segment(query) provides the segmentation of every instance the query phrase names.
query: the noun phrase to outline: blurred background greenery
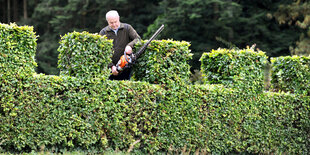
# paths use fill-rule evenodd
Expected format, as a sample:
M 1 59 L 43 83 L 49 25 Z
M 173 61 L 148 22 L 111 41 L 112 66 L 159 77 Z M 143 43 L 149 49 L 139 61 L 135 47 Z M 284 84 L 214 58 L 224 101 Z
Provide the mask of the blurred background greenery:
M 289 55 L 310 55 L 310 2 L 307 0 L 262 0 L 258 1 L 248 0 L 146 0 L 142 1 L 138 0 L 117 0 L 113 1 L 109 0 L 0 0 L 0 23 L 7 23 L 14 22 L 20 25 L 27 25 L 34 26 L 35 31 L 38 36 L 38 45 L 36 59 L 38 65 L 37 72 L 54 75 L 59 75 L 59 70 L 57 69 L 58 53 L 57 49 L 59 45 L 60 37 L 69 32 L 78 31 L 87 31 L 91 33 L 98 33 L 107 23 L 105 20 L 105 13 L 113 8 L 118 11 L 121 17 L 121 22 L 125 22 L 131 24 L 137 31 L 143 39 L 148 39 L 156 30 L 161 24 L 165 24 L 165 29 L 157 39 L 164 39 L 183 40 L 191 43 L 190 47 L 194 55 L 190 63 L 192 72 L 200 68 L 200 64 L 199 59 L 203 52 L 208 52 L 212 49 L 216 49 L 220 47 L 227 48 L 242 48 L 256 44 L 256 48 L 264 51 L 269 57 L 273 57 Z

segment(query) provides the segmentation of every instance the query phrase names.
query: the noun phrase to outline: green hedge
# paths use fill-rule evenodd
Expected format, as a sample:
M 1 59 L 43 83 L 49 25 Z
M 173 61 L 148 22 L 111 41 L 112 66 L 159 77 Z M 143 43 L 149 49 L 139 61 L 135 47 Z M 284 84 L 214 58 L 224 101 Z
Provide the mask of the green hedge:
M 14 150 L 24 152 L 43 149 L 54 151 L 64 149 L 69 150 L 78 149 L 93 150 L 99 152 L 108 149 L 127 151 L 132 147 L 133 151 L 141 151 L 145 153 L 164 152 L 181 152 L 184 148 L 187 152 L 232 153 L 248 153 L 269 154 L 273 153 L 304 154 L 309 153 L 309 132 L 310 128 L 309 113 L 310 97 L 281 93 L 262 93 L 256 96 L 242 95 L 244 92 L 213 85 L 181 85 L 177 87 L 154 85 L 144 82 L 122 81 L 107 81 L 99 79 L 87 80 L 64 76 L 53 76 L 37 75 L 27 79 L 16 79 L 0 88 L 1 105 L 0 114 L 0 148 L 1 152 Z
M 134 67 L 133 79 L 137 81 L 146 81 L 153 84 L 169 84 L 173 82 L 177 82 L 184 81 L 188 82 L 190 77 L 190 66 L 187 62 L 193 57 L 189 48 L 190 44 L 185 41 L 161 40 L 153 40 L 147 48 L 143 55 L 139 58 L 137 63 Z M 145 42 L 144 40 L 135 46 L 136 52 Z
M 150 108 L 154 103 L 152 97 L 156 95 L 157 86 L 150 86 L 146 83 L 131 83 L 125 82 L 121 83 L 111 81 L 107 82 L 96 79 L 90 81 L 64 76 L 53 76 L 37 75 L 28 79 L 19 79 L 0 88 L 1 95 L 0 124 L 0 151 L 23 150 L 23 151 L 38 150 L 43 147 L 50 149 L 55 148 L 62 149 L 66 148 L 69 149 L 76 148 L 91 149 L 93 148 L 102 149 L 113 146 L 123 148 L 131 142 L 133 137 L 129 137 L 137 131 L 133 124 L 147 118 L 138 117 L 138 115 L 144 116 L 142 107 L 146 107 Z M 138 121 L 130 117 L 137 115 Z
M 271 79 L 272 89 L 285 91 L 288 92 L 302 94 L 310 96 L 310 57 L 300 56 L 295 56 L 291 57 L 289 56 L 285 56 L 287 57 L 282 57 L 272 58 L 271 61 L 272 62 Z
M 68 75 L 76 77 L 99 77 L 108 78 L 110 74 L 110 69 L 106 66 L 113 61 L 111 59 L 113 54 L 112 49 L 112 40 L 108 40 L 105 36 L 101 36 L 97 34 L 93 34 L 86 32 L 71 32 L 61 37 L 60 46 L 58 49 L 59 55 L 58 67 L 60 70 L 60 75 Z
M 200 59 L 201 63 L 201 72 L 203 73 L 204 81 L 205 83 L 214 84 L 221 84 L 238 87 L 242 86 L 246 86 L 245 90 L 246 89 L 256 91 L 262 91 L 264 84 L 264 69 L 267 62 L 267 57 L 264 52 L 260 51 L 255 51 L 252 49 L 249 48 L 245 49 L 238 50 L 232 49 L 221 49 L 213 50 L 209 53 L 204 53 Z
M 59 50 L 60 54 L 59 55 L 58 67 L 61 75 L 68 75 L 76 77 L 96 77 L 104 75 L 104 77 L 108 77 L 111 73 L 107 66 L 111 62 L 112 50 L 112 41 L 98 35 L 92 34 L 85 32 L 73 32 L 67 34 L 61 38 Z M 192 56 L 189 49 L 190 43 L 183 41 L 163 40 L 159 41 L 154 39 L 150 44 L 134 66 L 133 76 L 133 80 L 138 81 L 146 81 L 150 83 L 157 83 L 155 84 L 163 83 L 168 84 L 177 81 L 189 81 L 190 73 L 190 67 L 188 63 Z M 134 50 L 137 52 L 146 41 L 141 41 L 135 46 Z
M 34 58 L 36 50 L 36 44 L 37 37 L 33 31 L 33 27 L 25 26 L 17 26 L 14 22 L 9 25 L 0 23 L 0 76 L 7 76 L 11 75 L 16 76 L 26 76 L 34 73 L 34 70 L 37 65 Z
M 177 77 L 187 78 L 185 60 L 178 63 L 185 66 L 184 74 L 169 76 L 169 74 L 164 76 L 168 82 L 161 82 L 160 74 L 154 74 L 158 79 L 145 79 L 146 82 L 122 81 L 109 81 L 99 75 L 108 76 L 105 71 L 99 73 L 93 68 L 82 70 L 75 70 L 74 66 L 68 67 L 71 71 L 59 76 L 48 76 L 41 74 L 35 74 L 30 67 L 18 71 L 25 76 L 15 76 L 16 67 L 12 65 L 9 73 L 1 73 L 11 76 L 0 76 L 0 152 L 15 152 L 19 153 L 45 150 L 56 152 L 79 149 L 86 150 L 90 153 L 99 153 L 108 149 L 147 153 L 165 153 L 169 152 L 178 154 L 187 152 L 196 153 L 220 153 L 224 154 L 237 153 L 264 154 L 309 154 L 310 142 L 310 97 L 296 94 L 264 92 L 258 93 L 247 93 L 238 87 L 227 88 L 222 85 L 188 85 L 182 80 L 177 83 L 169 81 Z M 259 69 L 266 60 L 263 54 L 254 59 L 259 65 L 252 65 L 246 56 L 240 59 L 249 62 L 250 68 L 245 65 L 240 65 L 247 70 L 241 73 L 233 76 L 233 80 L 250 79 L 256 75 L 260 77 Z M 161 54 L 157 54 L 171 65 L 174 60 L 184 60 L 190 57 L 187 48 L 188 42 L 184 45 L 176 46 L 176 50 L 188 53 L 182 56 L 174 56 L 182 53 L 171 54 L 171 62 L 167 51 L 167 59 Z M 98 76 L 84 78 L 81 71 L 88 71 Z M 141 59 L 157 59 L 156 57 L 147 52 Z M 3 57 L 3 64 L 9 66 L 11 62 L 10 57 Z M 157 64 L 155 60 L 151 64 L 150 70 L 154 68 Z M 158 42 L 154 40 L 149 48 L 153 48 Z M 59 48 L 64 52 L 69 50 L 64 48 L 71 43 Z M 76 57 L 78 62 L 83 63 L 82 57 Z M 228 58 L 224 57 L 222 62 L 227 63 Z M 34 52 L 26 57 L 33 58 Z M 183 70 L 177 66 L 174 71 Z M 30 61 L 24 65 L 30 65 L 34 63 Z M 152 84 L 148 82 L 161 83 L 161 85 Z M 21 52 L 17 49 L 9 52 Z M 1 50 L 1 55 L 5 54 L 5 50 Z M 250 74 L 250 78 L 243 76 Z M 260 84 L 261 78 L 256 83 Z M 140 61 L 139 64 L 147 61 Z

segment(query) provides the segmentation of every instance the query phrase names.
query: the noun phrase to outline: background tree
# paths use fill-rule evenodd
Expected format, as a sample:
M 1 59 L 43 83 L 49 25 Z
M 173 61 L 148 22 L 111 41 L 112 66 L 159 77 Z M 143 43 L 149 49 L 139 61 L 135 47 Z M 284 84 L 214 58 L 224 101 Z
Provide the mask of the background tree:
M 48 0 L 42 0 L 35 9 L 34 13 L 32 17 L 33 23 L 37 29 L 37 32 L 42 35 L 39 39 L 37 59 L 39 63 L 38 72 L 41 72 L 51 74 L 58 74 L 57 63 L 57 55 L 58 41 L 60 40 L 60 36 L 69 32 L 78 31 L 78 32 L 87 31 L 94 33 L 98 33 L 107 24 L 105 17 L 106 12 L 112 9 L 117 9 L 121 16 L 121 21 L 129 23 L 135 27 L 139 34 L 143 34 L 143 31 L 146 31 L 148 25 L 156 18 L 156 14 L 152 12 L 156 6 L 157 1 L 147 2 L 140 2 L 138 3 L 132 0 L 115 1 L 115 2 L 104 0 L 91 1 L 87 0 L 69 0 L 71 1 L 56 0 L 52 1 Z
M 148 39 L 161 24 L 165 24 L 165 29 L 157 39 L 166 39 L 183 40 L 188 41 L 192 44 L 190 48 L 194 54 L 193 59 L 190 63 L 192 67 L 192 71 L 200 68 L 199 59 L 202 53 L 221 47 L 231 48 L 236 47 L 243 48 L 248 45 L 256 44 L 261 50 L 266 51 L 268 56 L 274 56 L 289 55 L 291 46 L 291 53 L 301 53 L 310 49 L 309 46 L 309 3 L 305 0 L 296 1 L 290 0 L 262 0 L 258 1 L 246 0 L 147 0 L 143 1 L 133 0 L 117 0 L 115 1 L 105 0 L 0 0 L 0 22 L 4 23 L 15 22 L 20 25 L 33 25 L 38 36 L 39 34 L 36 59 L 39 66 L 37 72 L 48 74 L 58 74 L 57 64 L 58 56 L 57 49 L 59 45 L 60 36 L 73 31 L 88 31 L 92 33 L 97 33 L 107 24 L 105 20 L 105 13 L 112 9 L 118 10 L 121 17 L 121 21 L 129 23 L 134 26 L 143 39 Z
M 302 29 L 300 35 L 299 39 L 294 46 L 290 46 L 290 51 L 292 55 L 310 55 L 310 2 L 306 0 L 295 0 L 290 2 L 292 3 L 288 5 L 281 4 L 278 8 L 277 12 L 274 13 L 274 17 L 275 17 L 279 24 L 287 24 L 291 26 L 296 26 Z
M 192 69 L 199 69 L 200 65 L 198 60 L 203 52 L 207 52 L 215 48 L 226 46 L 227 42 L 238 47 L 242 48 L 248 45 L 256 44 L 258 49 L 259 48 L 267 52 L 268 56 L 289 55 L 288 45 L 292 45 L 294 41 L 298 38 L 298 34 L 294 28 L 279 26 L 274 20 L 266 18 L 269 12 L 275 12 L 277 8 L 282 2 L 273 0 L 274 1 L 266 0 L 257 1 L 247 0 L 238 1 L 226 0 L 162 0 L 159 6 L 164 10 L 160 16 L 156 20 L 153 26 L 149 30 L 149 34 L 162 23 L 166 24 L 169 30 L 162 33 L 162 37 L 167 38 L 173 38 L 177 40 L 185 40 L 191 42 L 194 55 L 193 60 L 191 63 Z

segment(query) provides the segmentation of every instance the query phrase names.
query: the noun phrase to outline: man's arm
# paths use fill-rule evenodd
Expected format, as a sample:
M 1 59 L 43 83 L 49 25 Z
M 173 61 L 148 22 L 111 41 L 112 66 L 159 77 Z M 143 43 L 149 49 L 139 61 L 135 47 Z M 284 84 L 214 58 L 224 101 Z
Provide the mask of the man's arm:
M 129 45 L 132 49 L 136 43 L 141 39 L 137 32 L 135 30 L 131 25 L 127 25 L 129 26 L 129 36 L 132 41 L 127 44 L 128 47 Z

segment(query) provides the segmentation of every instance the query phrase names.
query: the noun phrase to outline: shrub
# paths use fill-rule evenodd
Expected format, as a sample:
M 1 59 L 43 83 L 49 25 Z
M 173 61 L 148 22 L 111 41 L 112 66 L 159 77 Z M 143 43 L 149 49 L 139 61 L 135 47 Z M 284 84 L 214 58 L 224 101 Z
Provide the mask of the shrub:
M 310 57 L 302 56 L 297 56 L 289 57 L 291 56 L 288 56 L 284 57 L 271 58 L 272 66 L 272 70 L 271 77 L 272 75 L 271 83 L 272 89 L 285 91 L 293 93 L 303 94 L 309 96 L 310 94 Z
M 95 77 L 103 74 L 105 78 L 110 75 L 110 71 L 107 67 L 111 61 L 112 51 L 112 44 L 111 40 L 107 40 L 106 37 L 102 37 L 94 34 L 90 34 L 86 32 L 78 33 L 80 32 L 72 32 L 74 33 L 69 33 L 62 37 L 58 51 L 60 52 L 59 56 L 58 67 L 61 75 L 68 75 L 78 77 Z M 169 40 L 163 40 L 161 41 L 152 41 L 142 56 L 138 59 L 137 64 L 134 65 L 133 79 L 137 81 L 146 81 L 152 83 L 170 83 L 174 81 L 189 81 L 190 73 L 190 67 L 187 62 L 192 56 L 189 49 L 190 43 L 183 41 L 182 42 Z M 146 41 L 142 41 L 135 46 L 136 52 Z
M 138 64 L 134 65 L 133 71 L 134 71 L 133 79 L 137 81 L 146 81 L 153 84 L 168 84 L 172 82 L 179 81 L 184 81 L 188 82 L 190 77 L 190 67 L 187 61 L 192 58 L 192 54 L 190 52 L 189 48 L 190 44 L 184 41 L 162 40 L 153 40 L 149 45 L 144 53 L 138 60 Z M 145 41 L 140 42 L 142 43 L 136 45 L 135 48 L 137 51 Z
M 173 87 L 167 86 L 153 85 L 146 82 L 122 81 L 112 81 L 100 79 L 95 79 L 88 81 L 66 76 L 52 76 L 38 75 L 28 79 L 12 80 L 13 84 L 9 83 L 0 88 L 1 105 L 0 114 L 0 150 L 7 151 L 13 150 L 26 151 L 45 149 L 49 150 L 54 148 L 72 150 L 77 148 L 96 150 L 100 152 L 108 148 L 115 150 L 141 150 L 146 153 L 162 152 L 180 152 L 184 150 L 189 152 L 231 153 L 235 152 L 244 153 L 270 154 L 274 153 L 307 154 L 309 144 L 310 114 L 309 110 L 310 98 L 305 96 L 298 96 L 282 93 L 262 93 L 255 96 L 244 94 L 234 89 L 229 89 L 219 85 L 180 85 Z
M 160 87 L 156 85 L 150 85 L 146 82 L 114 81 L 106 81 L 102 79 L 85 80 L 68 76 L 46 76 L 41 74 L 25 79 L 13 79 L 7 84 L 0 88 L 1 105 L 0 112 L 0 152 L 2 148 L 7 151 L 13 150 L 22 151 L 38 150 L 43 147 L 49 149 L 55 147 L 59 149 L 65 149 L 81 148 L 85 149 L 96 148 L 99 150 L 109 147 L 125 149 L 137 138 L 148 138 L 153 126 L 151 127 L 149 115 L 153 113 L 153 109 L 157 104 L 161 102 Z
M 62 36 L 60 43 L 60 47 L 58 48 L 59 54 L 58 68 L 60 69 L 60 75 L 67 75 L 77 77 L 97 77 L 108 78 L 110 74 L 110 69 L 106 66 L 113 61 L 111 61 L 112 53 L 112 40 L 108 40 L 105 36 L 101 36 L 97 34 L 91 34 L 87 32 L 72 32 Z
M 27 74 L 13 76 L 14 72 L 5 74 L 10 76 L 0 76 L 0 152 L 11 151 L 17 153 L 48 150 L 54 152 L 60 152 L 64 150 L 96 150 L 93 152 L 99 153 L 107 149 L 126 151 L 139 151 L 143 153 L 170 152 L 178 154 L 183 153 L 219 153 L 228 154 L 232 153 L 259 154 L 309 154 L 310 122 L 310 97 L 304 95 L 284 93 L 263 92 L 259 93 L 244 93 L 244 89 L 238 87 L 228 88 L 221 85 L 189 85 L 182 80 L 178 82 L 171 82 L 175 76 L 167 75 L 169 82 L 158 85 L 146 82 L 124 81 L 113 81 L 107 80 L 94 72 L 95 77 L 80 76 L 82 72 L 75 73 L 76 77 L 64 75 L 56 76 L 48 76 L 41 74 L 33 74 L 28 69 L 24 70 Z M 256 76 L 262 74 L 253 67 L 249 72 L 235 77 L 246 75 L 254 72 Z M 263 64 L 265 56 L 257 57 L 257 61 Z M 10 57 L 3 57 L 4 62 L 9 62 Z
M 209 53 L 204 53 L 200 59 L 201 63 L 201 71 L 202 71 L 205 83 L 214 84 L 223 84 L 227 86 L 242 87 L 250 91 L 262 91 L 264 84 L 264 68 L 267 62 L 267 57 L 264 52 L 260 51 L 255 51 L 252 49 L 249 48 L 240 50 L 230 49 L 223 49 L 213 50 Z
M 14 23 L 8 24 L 0 24 L 0 76 L 4 76 L 3 77 L 11 75 L 16 76 L 27 76 L 33 73 L 35 68 L 37 65 L 34 58 L 36 50 L 36 44 L 37 37 L 33 31 L 33 27 L 25 26 L 18 26 Z

